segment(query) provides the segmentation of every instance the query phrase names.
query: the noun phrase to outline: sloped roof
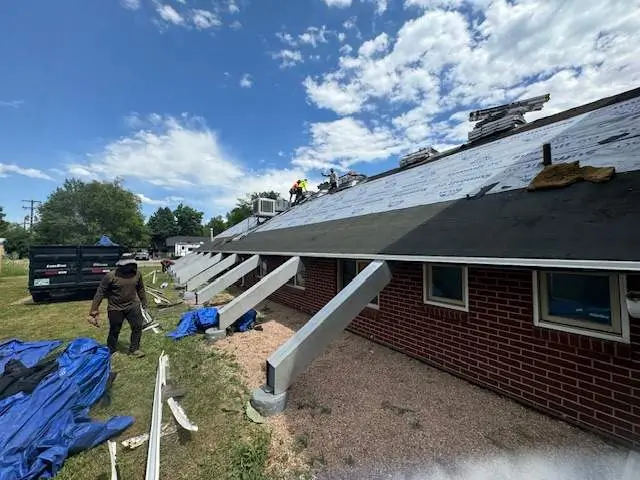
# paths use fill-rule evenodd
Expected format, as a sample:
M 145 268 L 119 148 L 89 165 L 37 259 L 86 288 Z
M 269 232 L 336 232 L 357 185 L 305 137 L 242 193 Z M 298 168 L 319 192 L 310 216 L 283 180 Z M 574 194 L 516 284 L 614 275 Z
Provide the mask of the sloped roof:
M 203 246 L 216 251 L 373 255 L 452 256 L 640 261 L 637 239 L 640 232 L 640 165 L 640 88 L 543 119 L 493 141 L 455 150 L 425 164 L 383 175 L 345 191 L 322 197 L 294 208 L 272 219 L 238 240 L 220 245 Z M 553 191 L 528 192 L 524 189 L 542 168 L 542 143 L 550 143 L 553 163 L 579 160 L 581 165 L 614 166 L 618 173 L 610 183 L 596 185 L 584 183 Z
M 170 247 L 179 244 L 196 244 L 203 243 L 209 241 L 209 237 L 203 236 L 174 236 L 166 238 L 165 245 Z

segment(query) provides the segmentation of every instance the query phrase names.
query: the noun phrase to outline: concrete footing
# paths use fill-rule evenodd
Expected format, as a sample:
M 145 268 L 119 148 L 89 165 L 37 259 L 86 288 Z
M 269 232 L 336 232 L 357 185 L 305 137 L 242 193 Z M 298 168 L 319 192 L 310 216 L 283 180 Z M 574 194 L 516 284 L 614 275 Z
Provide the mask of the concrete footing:
M 204 334 L 205 336 L 206 341 L 210 343 L 214 343 L 219 340 L 226 337 L 226 331 L 215 328 L 208 328 L 210 329 L 206 329 Z
M 274 394 L 271 388 L 264 384 L 263 386 L 253 391 L 251 400 L 251 404 L 263 417 L 271 416 L 279 413 L 285 410 L 288 398 L 288 391 L 285 391 L 279 394 Z

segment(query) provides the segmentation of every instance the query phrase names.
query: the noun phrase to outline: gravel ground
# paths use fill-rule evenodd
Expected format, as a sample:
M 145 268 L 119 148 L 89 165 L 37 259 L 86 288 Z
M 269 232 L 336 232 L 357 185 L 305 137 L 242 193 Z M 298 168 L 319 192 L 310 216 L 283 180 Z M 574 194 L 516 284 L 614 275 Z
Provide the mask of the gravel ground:
M 267 420 L 272 429 L 271 465 L 278 477 L 311 466 L 318 479 L 428 478 L 433 479 L 592 479 L 604 480 L 621 478 L 628 452 L 558 420 L 553 419 L 410 358 L 345 331 L 291 387 L 288 410 Z M 307 315 L 272 302 L 265 302 L 255 308 L 261 313 L 264 330 L 233 335 L 217 343 L 215 347 L 233 353 L 242 367 L 245 382 L 252 390 L 265 382 L 265 359 L 308 319 Z

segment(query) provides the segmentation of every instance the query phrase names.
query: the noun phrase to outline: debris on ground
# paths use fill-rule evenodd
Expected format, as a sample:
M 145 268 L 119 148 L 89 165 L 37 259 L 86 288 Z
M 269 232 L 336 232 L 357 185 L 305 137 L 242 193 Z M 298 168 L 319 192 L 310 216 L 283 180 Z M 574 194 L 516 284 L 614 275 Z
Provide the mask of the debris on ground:
M 149 433 L 145 433 L 127 439 L 121 442 L 122 446 L 128 449 L 132 450 L 142 445 L 148 441 L 149 437 Z M 174 434 L 178 431 L 176 424 L 164 423 L 161 428 L 161 437 Z
M 266 419 L 252 406 L 250 401 L 249 399 L 246 403 L 245 410 L 247 416 L 252 422 L 260 424 L 265 423 Z

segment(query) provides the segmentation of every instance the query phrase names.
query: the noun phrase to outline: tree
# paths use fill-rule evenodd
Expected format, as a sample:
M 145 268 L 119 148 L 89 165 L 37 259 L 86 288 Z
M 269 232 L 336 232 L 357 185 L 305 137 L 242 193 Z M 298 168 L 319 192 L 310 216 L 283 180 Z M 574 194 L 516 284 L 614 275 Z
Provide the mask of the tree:
M 166 207 L 160 207 L 151 215 L 147 223 L 147 227 L 154 249 L 159 250 L 165 246 L 165 242 L 168 237 L 178 235 L 179 231 L 176 219 L 170 208 Z
M 40 220 L 35 226 L 36 242 L 42 244 L 93 244 L 105 233 L 115 242 L 126 247 L 134 247 L 148 243 L 148 238 L 140 205 L 140 199 L 133 193 L 123 188 L 120 181 L 108 182 L 93 181 L 89 183 L 76 179 L 67 179 L 62 186 L 57 188 L 39 208 Z
M 264 192 L 255 192 L 247 195 L 242 199 L 237 199 L 236 207 L 235 207 L 226 214 L 227 224 L 227 228 L 239 223 L 252 215 L 252 201 L 259 197 L 264 198 L 270 198 L 276 200 L 280 198 L 280 193 L 273 191 L 268 191 Z
M 175 217 L 178 228 L 178 235 L 187 236 L 200 236 L 202 233 L 202 221 L 204 213 L 196 210 L 191 207 L 186 206 L 181 203 L 176 208 L 173 213 Z
M 227 226 L 225 220 L 222 216 L 218 215 L 219 216 L 214 217 L 207 223 L 203 229 L 203 235 L 209 235 L 211 229 L 213 229 L 213 236 L 217 235 L 225 230 L 226 230 Z
M 9 226 L 8 221 L 7 223 L 4 219 L 6 215 L 4 211 L 2 206 L 0 206 L 0 237 L 6 231 Z
M 3 234 L 6 239 L 4 246 L 5 252 L 9 255 L 16 256 L 20 258 L 26 257 L 28 254 L 30 246 L 32 242 L 32 235 L 29 231 L 25 229 L 19 224 L 9 224 Z

